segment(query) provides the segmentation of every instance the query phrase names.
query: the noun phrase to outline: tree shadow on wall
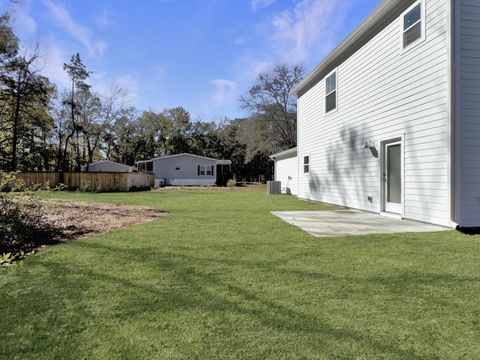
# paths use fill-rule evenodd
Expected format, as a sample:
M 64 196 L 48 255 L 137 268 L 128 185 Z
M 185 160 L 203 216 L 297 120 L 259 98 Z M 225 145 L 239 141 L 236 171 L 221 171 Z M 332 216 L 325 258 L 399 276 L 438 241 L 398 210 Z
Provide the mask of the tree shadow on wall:
M 354 206 L 356 202 L 360 202 L 370 196 L 376 197 L 378 193 L 377 186 L 372 183 L 373 179 L 378 173 L 378 148 L 365 148 L 364 144 L 373 144 L 373 135 L 369 126 L 365 124 L 356 126 L 344 126 L 339 131 L 339 139 L 335 142 L 330 144 L 321 156 L 325 156 L 325 160 L 320 158 L 321 162 L 326 161 L 321 176 L 313 167 L 310 175 L 309 184 L 310 192 L 316 196 L 325 199 L 325 195 L 329 195 L 333 198 L 337 198 L 338 205 L 350 206 Z

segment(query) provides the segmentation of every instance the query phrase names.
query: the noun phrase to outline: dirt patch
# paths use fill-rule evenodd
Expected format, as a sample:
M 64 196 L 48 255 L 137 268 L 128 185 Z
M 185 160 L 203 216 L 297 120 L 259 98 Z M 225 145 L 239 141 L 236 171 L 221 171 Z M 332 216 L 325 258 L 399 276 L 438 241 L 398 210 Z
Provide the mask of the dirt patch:
M 94 235 L 117 229 L 145 223 L 166 216 L 167 213 L 158 209 L 141 206 L 130 206 L 107 204 L 85 203 L 70 201 L 55 201 L 48 203 L 51 210 L 46 216 L 49 221 L 62 232 L 62 239 L 57 239 L 63 241 L 75 239 L 81 237 Z
M 77 239 L 82 237 L 100 234 L 108 231 L 145 223 L 166 216 L 166 212 L 157 209 L 141 206 L 131 206 L 52 200 L 43 200 L 30 196 L 14 197 L 4 201 L 4 209 L 0 223 L 0 266 L 7 266 L 48 245 L 52 245 Z

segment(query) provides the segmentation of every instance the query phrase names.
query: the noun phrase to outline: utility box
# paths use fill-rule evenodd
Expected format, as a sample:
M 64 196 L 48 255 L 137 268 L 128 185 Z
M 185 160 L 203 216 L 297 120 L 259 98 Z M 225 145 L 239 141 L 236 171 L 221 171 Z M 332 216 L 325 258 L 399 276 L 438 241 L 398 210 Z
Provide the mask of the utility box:
M 165 179 L 155 179 L 155 187 L 164 187 L 165 185 Z
M 271 195 L 280 194 L 281 194 L 281 181 L 267 181 L 267 194 Z

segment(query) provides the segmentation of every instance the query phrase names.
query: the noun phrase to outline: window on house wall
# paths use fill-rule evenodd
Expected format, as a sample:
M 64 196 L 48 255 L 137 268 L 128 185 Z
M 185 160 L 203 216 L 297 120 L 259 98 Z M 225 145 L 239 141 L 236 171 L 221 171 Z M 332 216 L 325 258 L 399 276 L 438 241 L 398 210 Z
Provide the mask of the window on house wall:
M 310 158 L 309 156 L 305 156 L 304 159 L 304 173 L 309 173 L 310 171 Z
M 199 165 L 198 168 L 198 175 L 201 176 L 213 176 L 213 166 L 205 165 Z
M 423 16 L 422 12 L 423 12 L 422 2 L 418 2 L 418 3 L 406 11 L 403 16 L 403 47 L 404 49 L 415 43 L 423 37 L 423 29 L 424 25 Z
M 149 162 L 145 163 L 146 165 L 146 171 L 149 172 L 153 172 L 153 162 Z
M 325 78 L 325 94 L 326 113 L 328 113 L 336 109 L 337 107 L 337 71 L 335 70 L 334 72 L 329 75 Z
M 175 169 L 175 171 L 180 171 L 181 170 L 180 166 L 176 166 Z

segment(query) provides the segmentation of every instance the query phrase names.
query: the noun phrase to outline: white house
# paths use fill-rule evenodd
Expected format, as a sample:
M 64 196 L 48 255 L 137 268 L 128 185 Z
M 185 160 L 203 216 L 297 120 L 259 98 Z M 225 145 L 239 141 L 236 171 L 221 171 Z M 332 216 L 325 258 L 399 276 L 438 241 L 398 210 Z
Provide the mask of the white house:
M 271 159 L 275 161 L 274 170 L 274 180 L 281 182 L 282 186 L 282 193 L 294 195 L 298 195 L 298 164 L 297 149 L 293 148 L 270 156 Z
M 134 167 L 119 163 L 108 160 L 103 160 L 101 161 L 100 161 L 89 164 L 88 168 L 88 172 L 131 172 L 135 171 L 135 167 Z M 81 172 L 82 171 L 87 171 L 87 166 L 82 166 Z
M 185 153 L 161 157 L 149 160 L 137 162 L 138 171 L 152 171 L 155 175 L 155 181 L 157 186 L 162 183 L 166 185 L 183 186 L 213 186 L 218 185 L 222 186 L 226 184 L 230 176 L 231 160 L 221 160 Z
M 293 90 L 298 99 L 298 197 L 452 227 L 480 227 L 480 0 L 385 0 Z

